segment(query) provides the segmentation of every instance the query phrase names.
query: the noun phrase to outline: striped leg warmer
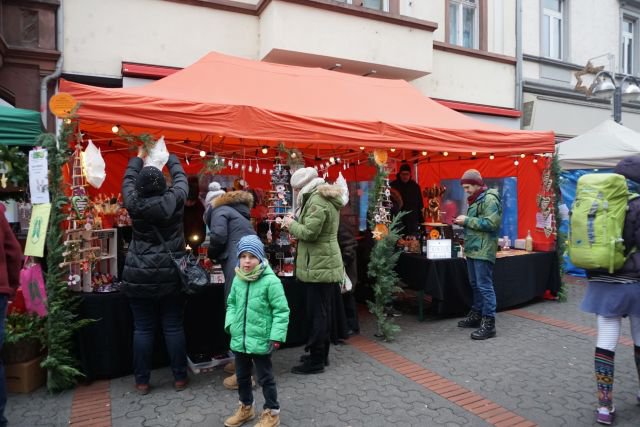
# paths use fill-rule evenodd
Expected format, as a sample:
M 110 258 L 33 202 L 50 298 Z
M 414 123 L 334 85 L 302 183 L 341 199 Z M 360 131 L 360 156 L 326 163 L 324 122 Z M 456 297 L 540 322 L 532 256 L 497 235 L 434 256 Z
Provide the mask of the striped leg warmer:
M 606 407 L 610 409 L 613 407 L 612 400 L 613 399 L 612 392 L 614 377 L 614 362 L 615 352 L 597 347 L 595 348 L 595 375 L 597 384 L 598 396 L 598 407 Z

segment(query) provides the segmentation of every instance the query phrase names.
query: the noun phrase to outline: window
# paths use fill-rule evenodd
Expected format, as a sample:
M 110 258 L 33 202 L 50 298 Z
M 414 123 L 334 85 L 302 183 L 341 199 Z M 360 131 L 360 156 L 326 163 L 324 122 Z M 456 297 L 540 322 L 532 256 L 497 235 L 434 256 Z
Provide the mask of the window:
M 563 59 L 563 12 L 564 0 L 543 0 L 542 27 L 542 55 L 549 58 L 558 59 Z
M 335 0 L 342 3 L 352 4 L 365 7 L 371 9 L 377 10 L 385 12 L 389 12 L 389 0 Z
M 635 18 L 628 16 L 624 16 L 622 21 L 621 42 L 622 43 L 621 50 L 621 64 L 622 72 L 626 74 L 633 74 L 635 69 L 635 60 L 636 60 L 634 52 L 636 49 L 635 42 L 636 20 Z
M 448 7 L 448 43 L 468 48 L 479 49 L 479 17 L 478 4 L 479 0 L 450 0 Z

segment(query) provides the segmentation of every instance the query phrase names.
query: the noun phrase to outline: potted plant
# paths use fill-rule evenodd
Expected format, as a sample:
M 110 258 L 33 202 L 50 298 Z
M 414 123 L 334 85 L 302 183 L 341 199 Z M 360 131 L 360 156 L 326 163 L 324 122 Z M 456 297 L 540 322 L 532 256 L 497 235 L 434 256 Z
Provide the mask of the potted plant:
M 5 323 L 5 339 L 2 354 L 2 359 L 5 365 L 25 362 L 34 359 L 43 353 L 45 340 L 45 318 L 33 313 L 25 313 L 13 312 L 8 314 Z

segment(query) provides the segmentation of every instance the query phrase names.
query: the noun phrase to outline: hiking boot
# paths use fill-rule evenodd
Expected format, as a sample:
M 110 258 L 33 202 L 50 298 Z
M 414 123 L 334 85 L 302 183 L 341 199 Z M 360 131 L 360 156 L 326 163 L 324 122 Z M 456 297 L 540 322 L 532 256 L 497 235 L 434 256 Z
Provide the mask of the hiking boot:
M 261 414 L 259 421 L 254 427 L 273 427 L 280 426 L 279 410 L 264 409 Z
M 480 328 L 475 331 L 471 333 L 471 338 L 475 340 L 485 340 L 496 336 L 495 321 L 495 317 L 483 316 L 481 322 Z
M 225 365 L 223 371 L 229 374 L 235 374 L 235 361 L 231 361 Z
M 303 354 L 299 359 L 299 361 L 303 363 L 310 359 L 311 356 L 308 354 Z M 329 361 L 328 356 L 324 359 L 324 366 L 328 366 L 330 365 Z
M 245 405 L 240 403 L 238 408 L 235 414 L 225 420 L 224 425 L 226 427 L 238 427 L 249 421 L 253 420 L 255 417 L 255 408 L 254 404 L 249 405 Z
M 186 389 L 188 385 L 188 379 L 183 379 L 185 380 L 176 380 L 174 383 L 174 387 L 175 391 L 182 391 Z
M 480 327 L 482 317 L 480 313 L 475 311 L 471 310 L 464 319 L 458 322 L 457 326 L 463 328 L 476 328 Z
M 238 390 L 239 386 L 237 380 L 237 376 L 234 374 L 224 379 L 223 383 L 224 387 L 230 390 Z M 253 389 L 256 385 L 253 375 L 251 378 L 252 387 Z
M 597 411 L 596 422 L 601 424 L 610 425 L 612 424 L 615 417 L 615 408 L 610 409 L 606 407 L 600 407 Z
M 136 384 L 135 387 L 136 392 L 140 395 L 146 395 L 150 392 L 150 388 L 149 384 Z

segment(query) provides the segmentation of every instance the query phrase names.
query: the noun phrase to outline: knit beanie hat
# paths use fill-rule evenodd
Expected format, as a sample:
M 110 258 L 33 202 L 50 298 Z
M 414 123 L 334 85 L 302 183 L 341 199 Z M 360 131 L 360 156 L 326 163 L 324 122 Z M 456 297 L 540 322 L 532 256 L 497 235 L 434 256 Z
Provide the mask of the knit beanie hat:
M 461 179 L 461 184 L 467 184 L 483 186 L 484 182 L 482 177 L 479 171 L 475 169 L 468 169 L 463 175 Z
M 291 185 L 294 189 L 298 190 L 302 188 L 314 179 L 318 177 L 318 172 L 315 168 L 311 167 L 306 167 L 297 170 L 291 177 Z
M 237 246 L 237 254 L 238 260 L 243 252 L 248 252 L 252 254 L 259 259 L 260 263 L 264 263 L 265 257 L 264 246 L 261 240 L 255 235 L 248 235 L 241 238 Z
M 208 188 L 208 192 L 205 198 L 205 207 L 209 206 L 214 199 L 219 196 L 225 193 L 225 191 L 221 189 L 221 184 L 215 181 L 213 181 L 209 184 Z
M 622 175 L 626 178 L 630 180 L 640 184 L 640 155 L 634 155 L 626 157 L 619 162 L 614 168 L 614 172 Z
M 400 166 L 399 171 L 399 172 L 403 172 L 406 171 L 411 173 L 411 168 L 409 164 L 408 163 L 404 163 Z
M 135 188 L 139 195 L 146 198 L 163 194 L 167 188 L 166 180 L 161 170 L 154 166 L 144 166 L 138 176 L 135 184 Z

